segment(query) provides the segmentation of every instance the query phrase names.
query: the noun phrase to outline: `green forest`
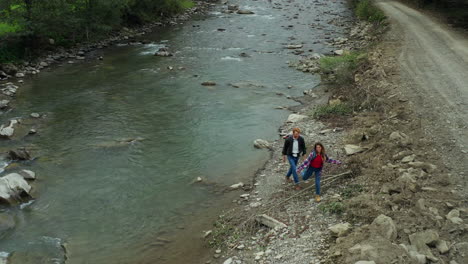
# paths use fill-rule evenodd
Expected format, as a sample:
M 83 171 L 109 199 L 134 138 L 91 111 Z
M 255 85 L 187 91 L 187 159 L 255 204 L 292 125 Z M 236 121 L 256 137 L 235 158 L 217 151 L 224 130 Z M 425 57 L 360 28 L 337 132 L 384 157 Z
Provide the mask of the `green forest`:
M 79 42 L 94 40 L 104 37 L 109 33 L 124 26 L 130 26 L 142 24 L 171 16 L 195 5 L 189 0 L 0 0 L 0 62 L 13 61 L 23 58 L 26 50 L 34 50 L 34 48 L 42 47 L 52 39 L 55 46 L 70 46 Z

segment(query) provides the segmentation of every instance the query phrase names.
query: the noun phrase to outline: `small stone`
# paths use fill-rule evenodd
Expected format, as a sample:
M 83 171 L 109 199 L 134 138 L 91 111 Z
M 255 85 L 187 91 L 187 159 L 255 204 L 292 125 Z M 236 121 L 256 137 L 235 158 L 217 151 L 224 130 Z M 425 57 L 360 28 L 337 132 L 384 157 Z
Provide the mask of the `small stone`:
M 218 248 L 215 252 L 216 254 L 220 254 L 222 251 L 219 249 Z
M 215 86 L 216 84 L 216 82 L 212 81 L 207 81 L 200 83 L 204 86 Z
M 202 178 L 201 177 L 197 177 L 196 180 L 196 182 L 201 182 L 202 180 Z
M 205 232 L 203 236 L 205 238 L 211 235 L 212 234 L 212 230 L 209 230 Z
M 402 159 L 401 161 L 402 163 L 406 163 L 413 162 L 416 156 L 417 155 L 413 154 L 408 156 L 407 156 Z
M 438 240 L 436 244 L 436 248 L 438 249 L 441 254 L 444 254 L 448 252 L 449 250 L 449 248 L 446 241 L 442 240 Z
M 30 170 L 22 170 L 18 173 L 26 180 L 35 180 L 36 178 L 36 176 L 34 172 Z
M 344 54 L 344 50 L 336 50 L 335 49 L 334 54 L 340 56 Z
M 33 118 L 40 118 L 40 114 L 38 113 L 32 113 L 29 115 Z
M 229 258 L 222 263 L 224 264 L 232 264 L 233 263 L 233 259 L 231 258 Z
M 231 189 L 236 190 L 234 189 L 238 189 L 244 186 L 245 185 L 241 182 L 239 182 L 239 183 L 231 185 L 230 188 Z
M 341 223 L 332 226 L 328 228 L 335 236 L 340 237 L 344 236 L 348 234 L 351 228 L 351 224 L 349 223 Z

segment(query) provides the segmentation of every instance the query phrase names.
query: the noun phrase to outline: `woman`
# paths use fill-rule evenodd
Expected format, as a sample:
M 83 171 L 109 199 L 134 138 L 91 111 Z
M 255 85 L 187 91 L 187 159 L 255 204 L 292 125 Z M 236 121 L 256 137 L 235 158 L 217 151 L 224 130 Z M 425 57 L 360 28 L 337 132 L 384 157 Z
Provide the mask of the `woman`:
M 320 183 L 321 173 L 323 166 L 324 162 L 336 164 L 341 164 L 341 162 L 337 160 L 330 159 L 326 154 L 324 146 L 320 143 L 316 143 L 313 150 L 305 161 L 296 169 L 299 174 L 303 169 L 307 168 L 303 175 L 303 179 L 306 180 L 310 177 L 315 173 L 315 185 L 316 189 L 315 202 L 321 202 L 320 191 Z
M 296 167 L 299 159 L 302 154 L 303 157 L 306 153 L 306 149 L 305 142 L 303 138 L 300 134 L 301 130 L 298 128 L 293 128 L 292 132 L 293 132 L 292 136 L 287 137 L 284 143 L 282 154 L 283 154 L 283 162 L 285 162 L 287 157 L 290 167 L 286 175 L 286 181 L 290 183 L 290 177 L 292 173 L 296 186 L 295 187 L 296 190 L 300 190 L 299 181 L 298 176 L 296 172 Z

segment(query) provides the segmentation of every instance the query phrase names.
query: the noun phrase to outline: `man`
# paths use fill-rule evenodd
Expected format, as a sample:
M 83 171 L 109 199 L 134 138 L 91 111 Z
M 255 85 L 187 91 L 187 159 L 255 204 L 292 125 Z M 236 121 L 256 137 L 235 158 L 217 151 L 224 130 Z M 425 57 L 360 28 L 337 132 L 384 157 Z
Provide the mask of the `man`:
M 305 142 L 303 138 L 300 134 L 301 130 L 298 128 L 293 128 L 292 132 L 293 132 L 292 136 L 288 136 L 285 140 L 282 153 L 283 155 L 283 162 L 285 162 L 287 157 L 290 167 L 286 175 L 286 181 L 291 182 L 290 176 L 293 175 L 294 181 L 296 185 L 295 188 L 296 190 L 300 190 L 299 181 L 298 176 L 296 171 L 296 167 L 300 156 L 304 156 L 306 153 L 306 149 Z

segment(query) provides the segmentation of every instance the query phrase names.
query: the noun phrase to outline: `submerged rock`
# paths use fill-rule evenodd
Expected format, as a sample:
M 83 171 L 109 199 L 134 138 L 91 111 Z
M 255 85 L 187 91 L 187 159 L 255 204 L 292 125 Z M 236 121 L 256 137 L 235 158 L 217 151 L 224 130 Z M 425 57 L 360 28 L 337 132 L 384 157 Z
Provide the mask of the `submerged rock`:
M 23 149 L 10 150 L 9 152 L 9 156 L 11 160 L 29 160 L 31 159 L 31 155 L 30 154 L 26 149 L 22 148 Z
M 260 149 L 266 148 L 269 149 L 271 148 L 271 144 L 267 141 L 262 139 L 258 139 L 254 140 L 254 147 Z
M 239 10 L 238 9 L 237 14 L 256 14 L 252 11 L 248 10 Z

